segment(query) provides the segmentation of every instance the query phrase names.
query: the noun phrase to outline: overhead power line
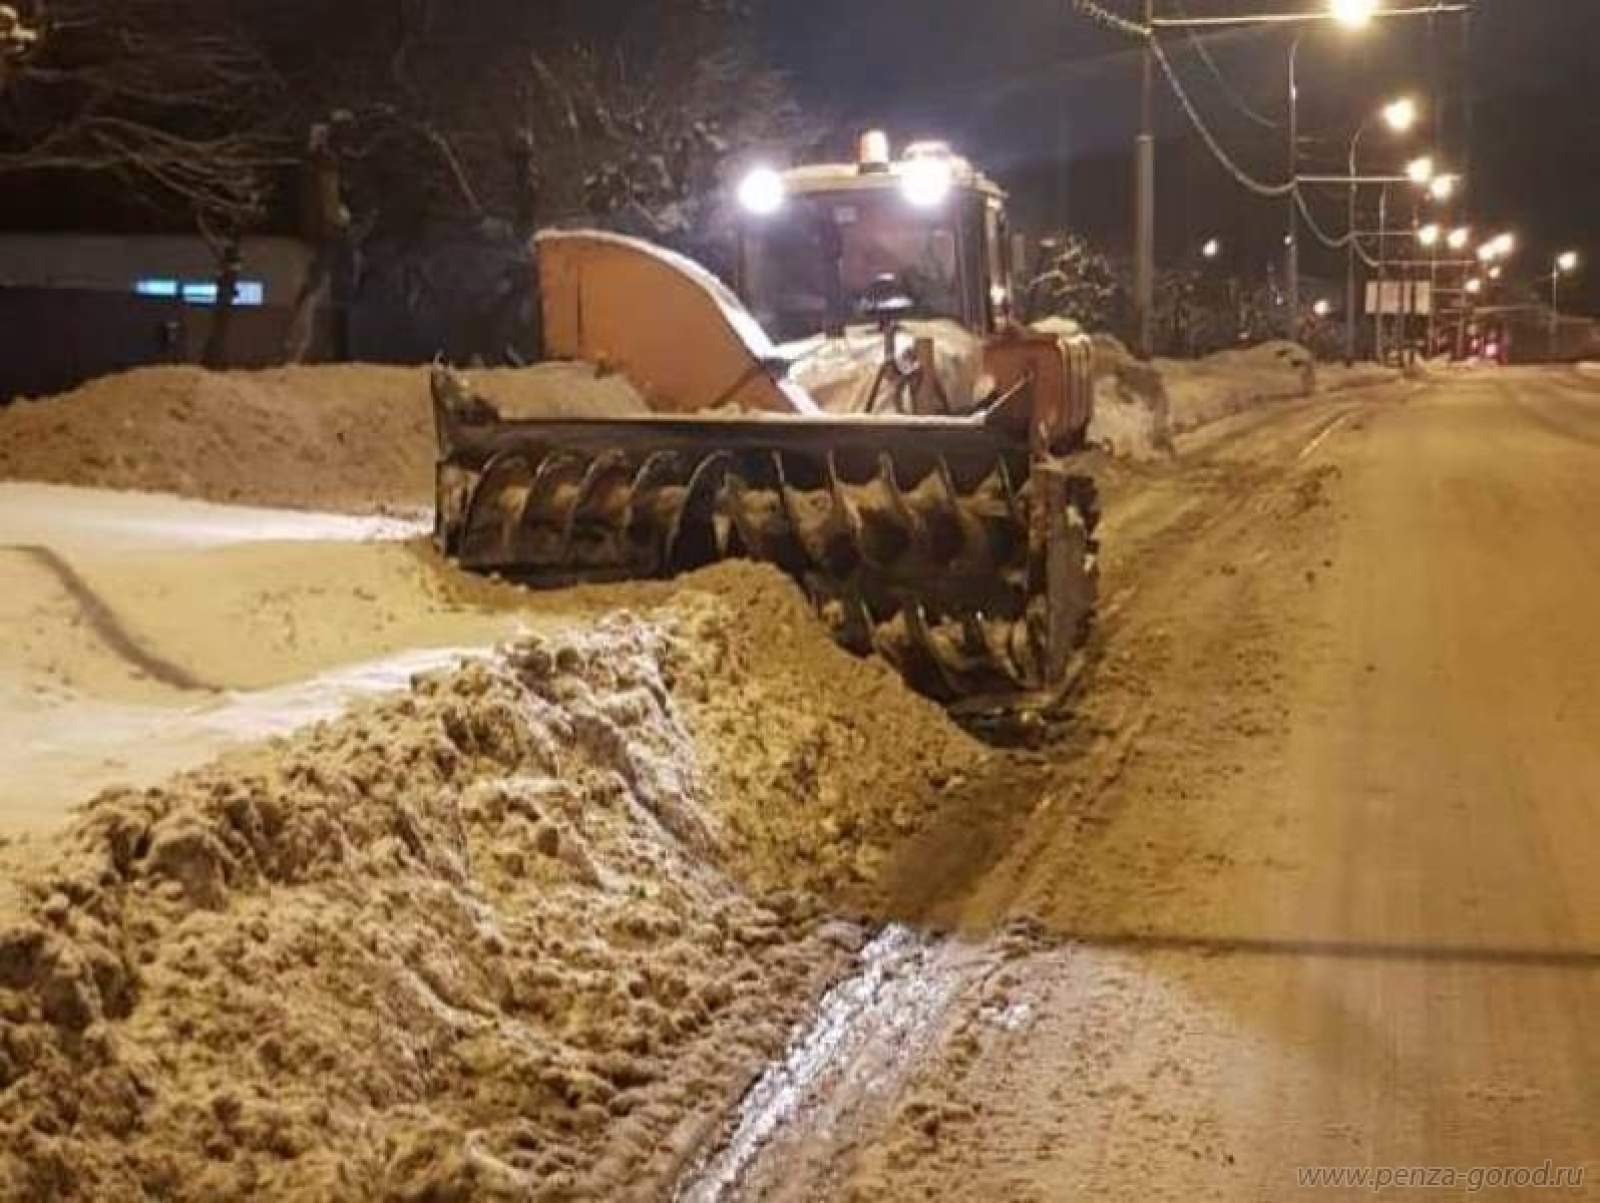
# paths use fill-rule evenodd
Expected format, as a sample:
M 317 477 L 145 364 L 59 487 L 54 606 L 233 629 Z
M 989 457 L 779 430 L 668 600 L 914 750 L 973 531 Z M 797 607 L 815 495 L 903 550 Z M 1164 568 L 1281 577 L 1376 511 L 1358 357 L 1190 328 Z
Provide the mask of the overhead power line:
M 1294 193 L 1296 204 L 1306 224 L 1319 243 L 1332 250 L 1345 250 L 1354 242 L 1356 254 L 1370 268 L 1377 269 L 1379 260 L 1369 254 L 1361 244 L 1357 232 L 1353 231 L 1341 237 L 1335 237 L 1327 233 L 1316 219 L 1305 198 L 1304 190 L 1297 187 Z
M 1149 41 L 1154 54 L 1185 113 L 1215 159 L 1241 186 L 1261 197 L 1278 198 L 1292 195 L 1297 207 L 1316 240 L 1331 250 L 1346 250 L 1354 240 L 1357 255 L 1371 267 L 1376 267 L 1377 261 L 1368 255 L 1353 231 L 1340 238 L 1329 234 L 1315 218 L 1296 179 L 1281 184 L 1263 182 L 1239 165 L 1212 132 L 1184 87 L 1159 38 L 1152 36 Z
M 1074 0 L 1074 7 L 1081 13 L 1102 26 L 1116 32 L 1143 40 L 1151 38 L 1152 34 L 1151 28 L 1104 7 L 1093 0 Z
M 1267 129 L 1283 129 L 1283 123 L 1259 113 L 1229 81 L 1196 29 L 1187 27 L 1186 34 L 1192 48 L 1209 70 L 1229 100 L 1246 118 Z M 1187 19 L 1188 13 L 1181 4 L 1175 4 L 1179 16 Z
M 1257 195 L 1270 198 L 1286 196 L 1298 190 L 1293 178 L 1281 184 L 1263 182 L 1248 172 L 1236 162 L 1206 124 L 1198 109 L 1184 88 L 1159 39 L 1151 35 L 1149 42 L 1154 55 L 1187 117 L 1215 159 L 1239 184 Z

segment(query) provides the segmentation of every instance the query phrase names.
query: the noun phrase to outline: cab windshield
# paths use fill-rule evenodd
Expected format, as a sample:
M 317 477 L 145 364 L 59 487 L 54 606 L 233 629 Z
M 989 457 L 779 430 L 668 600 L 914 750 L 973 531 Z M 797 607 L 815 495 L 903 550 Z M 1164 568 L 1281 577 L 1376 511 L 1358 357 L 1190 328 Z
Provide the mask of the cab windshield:
M 863 309 L 864 298 L 892 277 L 896 292 L 910 302 L 909 316 L 962 320 L 958 238 L 948 211 L 925 214 L 912 208 L 897 192 L 792 198 L 779 215 L 749 223 L 744 231 L 743 300 L 766 331 L 779 342 L 794 341 L 870 317 Z

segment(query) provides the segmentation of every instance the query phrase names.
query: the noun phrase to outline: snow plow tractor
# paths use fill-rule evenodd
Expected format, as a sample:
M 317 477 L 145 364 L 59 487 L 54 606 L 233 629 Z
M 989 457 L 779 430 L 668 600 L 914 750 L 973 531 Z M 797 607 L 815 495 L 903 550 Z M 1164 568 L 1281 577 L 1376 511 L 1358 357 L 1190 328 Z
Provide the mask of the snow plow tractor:
M 546 359 L 584 362 L 625 377 L 646 403 L 639 414 L 504 418 L 457 373 L 439 367 L 432 378 L 438 437 L 436 543 L 464 567 L 537 586 L 676 575 L 731 556 L 770 562 L 794 578 L 843 647 L 890 661 L 914 688 L 960 711 L 1024 710 L 1060 696 L 1087 637 L 1096 595 L 1096 490 L 1078 460 L 1091 412 L 1091 348 L 1084 336 L 1035 333 L 1011 322 L 1009 244 L 1002 191 L 942 146 L 918 145 L 894 162 L 872 134 L 858 163 L 755 172 L 743 183 L 738 295 L 694 262 L 638 241 L 600 232 L 545 232 L 536 245 Z

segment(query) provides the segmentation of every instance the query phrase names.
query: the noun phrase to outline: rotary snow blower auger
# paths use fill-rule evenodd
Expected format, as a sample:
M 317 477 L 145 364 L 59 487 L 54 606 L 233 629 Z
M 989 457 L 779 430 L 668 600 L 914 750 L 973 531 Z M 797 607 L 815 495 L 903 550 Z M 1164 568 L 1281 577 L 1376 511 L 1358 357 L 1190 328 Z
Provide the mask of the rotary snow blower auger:
M 1006 273 L 997 253 L 1005 238 L 973 239 L 1000 216 L 999 192 L 949 155 L 936 161 L 951 174 L 940 205 L 917 205 L 902 173 L 811 168 L 776 179 L 809 244 L 829 246 L 822 296 L 870 296 L 875 324 L 853 330 L 824 312 L 825 328 L 804 343 L 779 349 L 735 296 L 696 264 L 642 243 L 597 232 L 545 234 L 537 246 L 547 355 L 623 373 L 650 405 L 637 416 L 504 418 L 456 373 L 436 368 L 432 388 L 440 445 L 436 539 L 443 552 L 468 568 L 539 586 L 676 575 L 733 556 L 771 562 L 800 584 L 837 640 L 855 653 L 883 655 L 919 691 L 964 711 L 1013 711 L 1058 697 L 1088 634 L 1096 593 L 1096 491 L 1075 461 L 1089 417 L 1089 340 L 1017 329 L 1001 312 Z M 906 311 L 926 310 L 921 296 L 876 269 L 896 233 L 921 267 L 950 250 L 944 325 L 910 325 Z M 786 238 L 771 211 L 745 232 L 745 264 Z M 962 280 L 967 251 L 986 246 L 997 254 L 976 279 Z M 853 234 L 871 239 L 851 276 Z M 794 278 L 768 274 L 776 289 L 795 287 Z M 805 385 L 830 398 L 825 410 Z M 761 314 L 761 290 L 746 287 Z

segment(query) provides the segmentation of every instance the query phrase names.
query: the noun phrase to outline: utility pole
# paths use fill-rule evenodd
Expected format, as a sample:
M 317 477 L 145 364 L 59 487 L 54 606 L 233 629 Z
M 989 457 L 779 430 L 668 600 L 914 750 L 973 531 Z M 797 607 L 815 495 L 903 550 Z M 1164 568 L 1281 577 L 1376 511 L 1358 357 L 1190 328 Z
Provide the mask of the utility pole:
M 1135 227 L 1136 231 L 1135 300 L 1137 323 L 1137 353 L 1141 359 L 1150 359 L 1154 352 L 1155 228 L 1154 49 L 1150 34 L 1143 49 L 1141 92 L 1141 124 L 1136 146 L 1136 170 Z M 1144 0 L 1145 28 L 1152 29 L 1155 17 L 1155 0 Z
M 1382 367 L 1386 362 L 1385 316 L 1385 299 L 1387 287 L 1386 253 L 1388 202 L 1388 183 L 1381 187 L 1379 206 L 1379 227 L 1377 279 L 1377 302 L 1374 308 L 1375 361 Z
M 1345 247 L 1344 266 L 1344 365 L 1347 369 L 1355 363 L 1355 254 L 1360 245 L 1355 238 L 1355 151 L 1350 151 L 1350 224 L 1346 228 L 1350 233 L 1350 245 Z M 1378 253 L 1383 254 L 1380 245 Z
M 1559 297 L 1560 269 L 1559 264 L 1552 269 L 1551 282 L 1551 317 L 1549 329 L 1549 356 L 1551 363 L 1558 359 L 1560 318 L 1559 311 Z
M 1437 318 L 1439 307 L 1438 273 L 1439 261 L 1438 249 L 1436 245 L 1431 248 L 1429 268 L 1429 308 L 1426 339 L 1425 361 L 1431 361 L 1436 354 Z
M 1356 263 L 1358 246 L 1356 233 L 1358 221 L 1357 186 L 1354 180 L 1355 170 L 1352 162 L 1352 180 L 1348 193 L 1348 220 L 1349 242 L 1347 250 L 1345 363 L 1348 368 L 1353 365 L 1356 354 L 1357 332 L 1357 268 Z
M 1551 289 L 1550 356 L 1552 362 L 1559 358 L 1560 302 L 1560 283 L 1562 275 L 1577 271 L 1580 264 L 1580 257 L 1577 251 L 1565 251 L 1556 257 L 1552 266 Z
M 1298 95 L 1297 64 L 1302 35 L 1297 34 L 1291 46 L 1289 58 L 1289 101 L 1288 126 L 1289 148 L 1289 178 L 1293 186 L 1288 194 L 1287 277 L 1288 323 L 1287 337 L 1291 342 L 1299 340 L 1300 280 L 1298 223 Z

